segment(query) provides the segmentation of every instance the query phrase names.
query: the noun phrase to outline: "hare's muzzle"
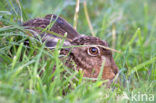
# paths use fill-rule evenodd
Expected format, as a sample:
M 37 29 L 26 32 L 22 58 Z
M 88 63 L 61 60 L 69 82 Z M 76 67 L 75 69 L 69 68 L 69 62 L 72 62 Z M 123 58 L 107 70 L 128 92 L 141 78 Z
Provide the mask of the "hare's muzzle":
M 105 65 L 103 69 L 103 76 L 102 74 L 103 79 L 107 79 L 111 80 L 114 79 L 114 78 L 118 72 L 118 68 L 115 63 L 113 57 L 112 56 L 105 59 Z
M 104 67 L 103 73 L 102 77 L 104 77 L 102 78 L 106 80 L 107 79 L 111 80 L 114 79 L 115 75 L 116 77 L 117 71 L 116 73 L 117 70 L 114 71 L 116 72 L 114 72 L 112 67 Z

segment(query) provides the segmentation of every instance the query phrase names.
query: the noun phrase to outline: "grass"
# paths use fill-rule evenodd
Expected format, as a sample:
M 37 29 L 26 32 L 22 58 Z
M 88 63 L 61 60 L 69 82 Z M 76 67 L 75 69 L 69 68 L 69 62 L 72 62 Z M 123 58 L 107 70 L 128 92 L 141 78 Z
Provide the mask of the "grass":
M 156 99 L 156 28 L 156 15 L 155 11 L 156 7 L 156 0 L 90 0 L 87 1 L 87 7 L 86 7 L 91 24 L 90 24 L 93 28 L 96 36 L 106 41 L 114 48 L 123 53 L 114 53 L 114 59 L 120 70 L 119 76 L 120 80 L 117 84 L 112 84 L 111 88 L 106 88 L 102 85 L 104 81 L 100 80 L 93 82 L 84 78 L 82 72 L 73 71 L 63 65 L 59 58 L 60 57 L 59 52 L 62 42 L 60 41 L 54 51 L 47 51 L 41 42 L 27 35 L 24 29 L 19 25 L 23 22 L 36 17 L 43 17 L 47 14 L 53 13 L 61 16 L 67 20 L 71 24 L 73 25 L 76 1 L 72 0 L 67 1 L 57 0 L 38 0 L 38 2 L 35 0 L 1 0 L 0 5 L 0 77 L 0 103 L 35 103 L 39 102 L 50 103 L 55 103 L 59 102 L 66 103 L 114 103 L 119 102 L 117 103 L 151 102 L 155 103 Z M 83 0 L 80 3 L 80 8 L 78 14 L 77 31 L 81 33 L 81 34 L 90 35 L 92 31 L 89 28 L 84 9 Z M 136 100 L 132 100 L 132 94 L 142 95 L 140 94 L 147 94 L 148 99 L 147 101 L 145 96 L 143 101 L 138 99 Z M 30 48 L 23 44 L 25 40 L 30 40 Z M 55 64 L 56 66 L 56 71 L 52 74 L 52 69 Z M 150 102 L 149 98 L 154 95 L 154 100 Z M 125 94 L 131 99 L 127 100 Z M 41 77 L 39 74 L 44 70 Z

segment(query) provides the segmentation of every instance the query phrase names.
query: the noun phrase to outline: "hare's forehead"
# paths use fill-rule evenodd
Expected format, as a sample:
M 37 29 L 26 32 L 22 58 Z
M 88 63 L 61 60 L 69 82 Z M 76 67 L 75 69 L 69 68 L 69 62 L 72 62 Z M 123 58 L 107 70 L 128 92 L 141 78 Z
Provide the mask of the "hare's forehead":
M 83 35 L 78 37 L 77 37 L 71 42 L 74 44 L 79 45 L 83 45 L 87 44 L 90 45 L 88 44 L 93 45 L 97 45 L 108 46 L 107 42 L 96 37 L 88 36 Z
M 93 46 L 102 47 L 108 47 L 108 46 L 107 42 L 99 41 L 98 40 L 96 41 L 97 40 L 93 41 L 84 42 L 83 45 Z
M 108 46 L 107 42 L 103 41 L 98 39 L 99 40 L 94 40 L 87 43 L 86 44 L 95 45 L 99 46 L 97 45 L 102 46 L 108 47 Z

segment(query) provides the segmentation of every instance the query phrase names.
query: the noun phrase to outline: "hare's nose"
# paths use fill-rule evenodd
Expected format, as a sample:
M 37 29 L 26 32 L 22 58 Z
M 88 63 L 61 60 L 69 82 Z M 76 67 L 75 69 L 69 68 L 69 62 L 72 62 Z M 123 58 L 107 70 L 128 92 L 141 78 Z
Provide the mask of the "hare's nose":
M 116 67 L 113 71 L 115 75 L 118 73 L 118 67 Z
M 119 70 L 117 66 L 115 65 L 111 67 L 113 68 L 112 69 L 115 75 L 117 74 Z

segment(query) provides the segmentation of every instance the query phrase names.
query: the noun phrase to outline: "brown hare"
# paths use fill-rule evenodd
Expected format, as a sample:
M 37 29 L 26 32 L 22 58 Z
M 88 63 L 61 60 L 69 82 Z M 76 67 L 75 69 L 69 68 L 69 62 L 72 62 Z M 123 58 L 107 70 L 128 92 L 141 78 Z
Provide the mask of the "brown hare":
M 39 35 L 41 36 L 43 43 L 45 40 L 45 45 L 49 48 L 54 48 L 56 45 L 59 39 L 61 39 L 61 38 L 46 32 L 41 32 L 41 30 L 35 28 L 41 28 L 43 29 L 50 27 L 49 30 L 62 36 L 64 36 L 66 32 L 67 36 L 67 38 L 64 43 L 64 47 L 67 46 L 74 46 L 76 47 L 71 48 L 65 48 L 61 50 L 60 54 L 68 54 L 68 59 L 65 65 L 70 68 L 73 68 L 71 64 L 71 61 L 74 61 L 76 65 L 76 70 L 80 70 L 81 69 L 84 73 L 83 77 L 96 78 L 97 78 L 100 72 L 103 62 L 104 60 L 105 62 L 102 74 L 102 79 L 106 80 L 107 79 L 111 81 L 112 81 L 115 76 L 118 72 L 118 68 L 114 62 L 111 50 L 104 48 L 101 46 L 107 47 L 109 47 L 108 46 L 107 42 L 99 39 L 100 38 L 89 36 L 81 35 L 66 21 L 62 18 L 52 14 L 45 16 L 45 18 L 38 18 L 31 20 L 28 21 L 23 24 L 23 26 L 27 26 L 25 28 L 29 30 L 35 37 Z M 83 46 L 83 45 L 87 45 L 88 46 Z M 77 48 L 76 46 L 80 46 L 78 47 Z M 51 28 L 50 26 L 48 25 L 51 25 Z

